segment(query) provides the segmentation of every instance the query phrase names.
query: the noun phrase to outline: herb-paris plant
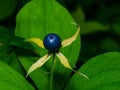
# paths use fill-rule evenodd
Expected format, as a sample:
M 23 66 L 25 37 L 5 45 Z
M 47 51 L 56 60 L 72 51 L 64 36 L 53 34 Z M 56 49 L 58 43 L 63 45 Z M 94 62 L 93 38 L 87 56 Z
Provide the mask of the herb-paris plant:
M 71 16 L 66 9 L 53 0 L 33 0 L 26 4 L 20 11 L 17 16 L 16 24 L 16 28 L 15 33 L 16 35 L 26 39 L 33 38 L 38 38 L 43 40 L 43 39 L 47 34 L 51 33 L 55 33 L 60 36 L 63 41 L 66 38 L 70 37 L 76 32 L 77 28 L 76 26 L 69 23 L 74 21 Z M 36 71 L 30 75 L 30 76 L 38 88 L 39 89 L 45 90 L 49 88 L 49 82 L 50 74 L 47 74 L 47 75 L 43 73 L 43 70 L 48 70 L 50 71 L 53 64 L 53 63 L 52 59 L 48 61 L 43 68 Z M 59 90 L 60 90 L 63 88 L 71 73 L 71 71 L 63 67 L 59 61 L 60 60 L 56 60 L 56 62 L 54 72 L 53 85 L 54 89 L 58 89 L 59 86 Z M 74 64 L 76 63 L 79 53 L 80 49 L 80 38 L 78 37 L 74 43 L 68 47 L 60 50 L 68 59 L 69 61 L 70 62 Z M 25 55 L 23 56 L 19 56 L 19 58 L 22 64 L 26 70 L 38 59 L 35 59 L 35 61 L 33 61 L 29 59 L 35 57 L 29 56 L 29 57 Z M 39 55 L 42 56 L 46 54 L 47 53 L 47 49 L 46 51 L 34 45 L 38 51 Z M 30 62 L 30 61 L 32 61 L 32 63 Z M 42 72 L 42 77 L 41 75 Z M 76 53 L 73 53 L 74 52 Z

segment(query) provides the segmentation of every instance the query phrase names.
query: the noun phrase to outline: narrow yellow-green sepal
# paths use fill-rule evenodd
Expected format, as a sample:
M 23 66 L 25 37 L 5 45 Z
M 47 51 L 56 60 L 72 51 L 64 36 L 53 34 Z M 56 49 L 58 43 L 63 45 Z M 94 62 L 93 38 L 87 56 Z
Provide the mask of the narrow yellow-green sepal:
M 76 71 L 73 69 L 72 68 L 69 63 L 67 59 L 63 54 L 59 52 L 58 54 L 57 52 L 57 55 L 60 61 L 63 65 L 64 66 L 69 69 L 70 69 L 74 72 L 77 73 L 82 76 L 89 80 L 89 77 L 84 74 L 80 72 Z
M 27 42 L 32 42 L 39 46 L 39 47 L 44 48 L 43 41 L 41 39 L 37 38 L 32 38 L 24 40 Z
M 63 54 L 59 52 L 59 53 L 56 54 L 58 57 L 63 66 L 72 70 L 72 69 L 67 59 Z
M 62 47 L 64 47 L 68 46 L 73 42 L 75 41 L 80 31 L 80 27 L 79 25 L 78 29 L 75 34 L 71 37 L 62 41 Z
M 26 77 L 32 72 L 38 68 L 39 68 L 52 56 L 48 54 L 46 54 L 46 55 L 42 57 L 37 61 L 33 64 L 32 64 L 27 73 Z

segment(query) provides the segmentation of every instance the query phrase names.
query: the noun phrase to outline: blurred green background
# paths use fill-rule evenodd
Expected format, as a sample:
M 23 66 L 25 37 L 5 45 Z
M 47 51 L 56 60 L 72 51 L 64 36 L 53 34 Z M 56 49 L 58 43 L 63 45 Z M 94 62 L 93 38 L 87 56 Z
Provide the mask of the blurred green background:
M 79 57 L 78 64 L 81 64 L 85 62 L 90 58 L 99 54 L 100 54 L 111 51 L 120 51 L 120 10 L 120 1 L 118 0 L 57 0 L 57 2 L 64 6 L 70 13 L 72 15 L 76 22 L 77 23 L 81 25 L 81 51 Z M 0 0 L 0 27 L 4 27 L 8 29 L 10 33 L 14 35 L 14 32 L 16 23 L 15 18 L 16 20 L 16 16 L 19 11 L 29 0 Z M 6 36 L 9 33 L 7 32 L 3 34 Z

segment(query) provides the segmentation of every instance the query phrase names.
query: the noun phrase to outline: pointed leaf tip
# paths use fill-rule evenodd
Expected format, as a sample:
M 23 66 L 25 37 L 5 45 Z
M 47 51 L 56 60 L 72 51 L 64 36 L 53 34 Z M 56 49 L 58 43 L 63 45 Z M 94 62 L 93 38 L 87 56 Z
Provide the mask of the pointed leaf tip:
M 78 71 L 72 70 L 73 71 L 81 76 L 82 76 L 88 80 L 89 80 L 89 77 L 86 75 Z

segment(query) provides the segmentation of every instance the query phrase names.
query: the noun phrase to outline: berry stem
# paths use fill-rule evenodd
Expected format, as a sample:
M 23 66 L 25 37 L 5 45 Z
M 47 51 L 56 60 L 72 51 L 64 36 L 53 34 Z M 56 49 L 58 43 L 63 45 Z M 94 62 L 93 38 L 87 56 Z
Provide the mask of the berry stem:
M 56 61 L 55 56 L 55 54 L 53 54 L 53 65 L 51 70 L 50 83 L 50 90 L 53 90 L 53 82 L 54 70 Z

